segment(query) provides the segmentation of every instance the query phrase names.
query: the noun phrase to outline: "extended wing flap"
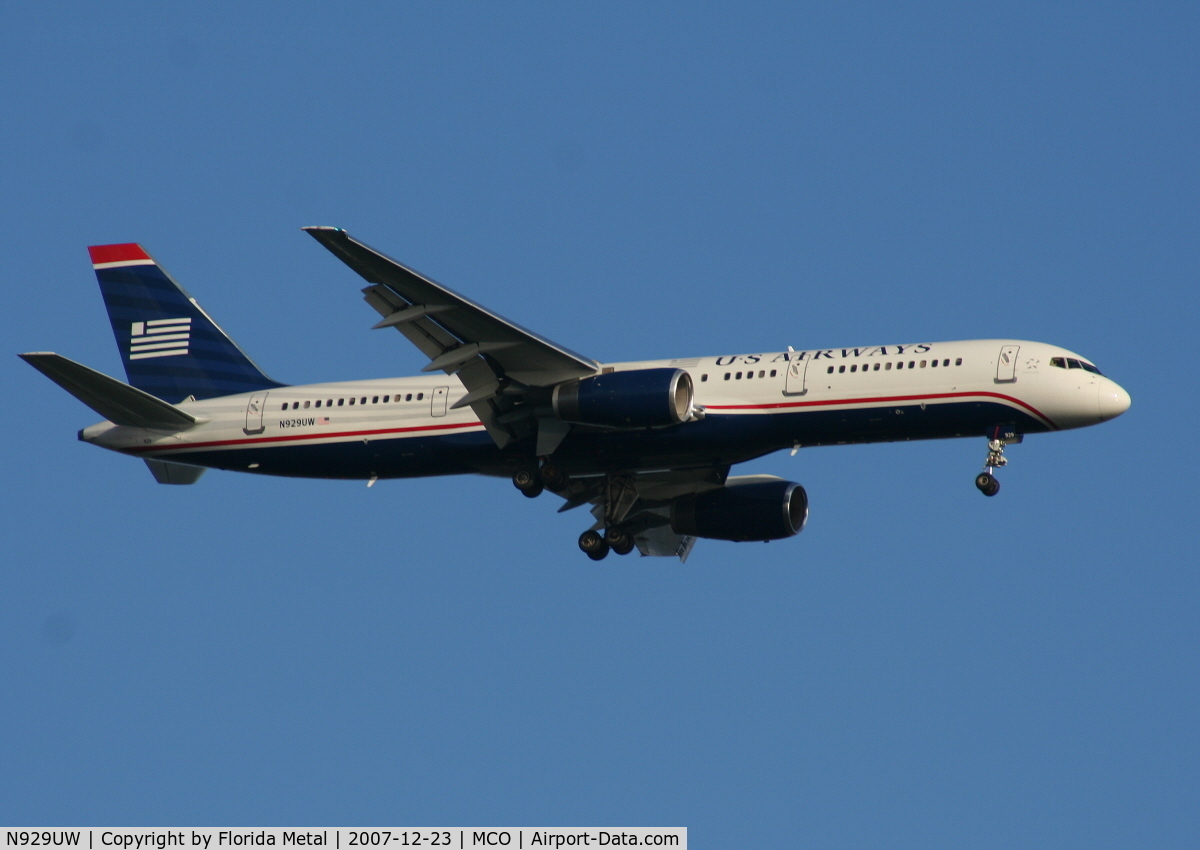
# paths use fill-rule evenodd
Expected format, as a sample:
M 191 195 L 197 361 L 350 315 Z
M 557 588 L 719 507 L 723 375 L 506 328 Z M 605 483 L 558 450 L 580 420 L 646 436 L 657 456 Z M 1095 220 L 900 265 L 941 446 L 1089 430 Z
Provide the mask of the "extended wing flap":
M 653 556 L 678 557 L 681 563 L 685 563 L 696 541 L 695 537 L 677 534 L 667 525 L 663 525 L 649 528 L 635 535 L 634 540 L 635 544 L 643 556 Z
M 176 431 L 189 429 L 200 422 L 197 418 L 159 398 L 55 353 L 47 352 L 34 352 L 17 355 L 104 418 L 118 425 Z
M 435 363 L 440 357 L 448 365 L 447 372 L 453 373 L 470 358 L 454 358 L 452 351 L 472 344 L 487 348 L 488 359 L 498 365 L 506 378 L 531 386 L 550 386 L 565 380 L 589 376 L 598 372 L 599 364 L 552 342 L 496 314 L 350 237 L 344 230 L 328 227 L 306 227 L 307 232 L 367 281 L 385 289 L 373 288 L 367 299 L 384 318 L 384 326 L 391 322 Z

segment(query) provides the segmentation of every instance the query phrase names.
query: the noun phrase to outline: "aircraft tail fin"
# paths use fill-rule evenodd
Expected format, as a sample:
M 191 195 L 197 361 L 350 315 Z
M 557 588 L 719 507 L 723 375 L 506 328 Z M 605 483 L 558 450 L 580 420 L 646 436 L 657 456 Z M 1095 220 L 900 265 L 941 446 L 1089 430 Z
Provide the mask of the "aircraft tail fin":
M 130 386 L 173 403 L 191 396 L 201 399 L 285 386 L 267 377 L 182 287 L 161 268 L 140 245 L 131 243 L 88 247 Z
M 118 425 L 176 431 L 190 429 L 201 421 L 183 410 L 157 397 L 55 353 L 47 352 L 34 352 L 17 355 L 104 418 Z

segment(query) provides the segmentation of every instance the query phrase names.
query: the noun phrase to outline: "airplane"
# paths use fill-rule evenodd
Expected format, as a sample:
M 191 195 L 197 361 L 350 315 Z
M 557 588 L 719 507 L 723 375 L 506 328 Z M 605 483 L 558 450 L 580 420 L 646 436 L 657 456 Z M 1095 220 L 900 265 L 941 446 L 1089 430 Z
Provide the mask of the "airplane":
M 50 351 L 18 355 L 106 420 L 78 431 L 82 441 L 144 460 L 159 484 L 193 485 L 207 468 L 280 476 L 367 480 L 462 474 L 505 476 L 528 498 L 548 490 L 564 500 L 559 512 L 590 504 L 593 523 L 579 536 L 579 549 L 597 562 L 611 552 L 687 558 L 697 538 L 765 542 L 797 535 L 808 521 L 808 496 L 802 485 L 770 475 L 730 475 L 731 467 L 777 451 L 821 446 L 963 437 L 986 438 L 986 458 L 974 484 L 986 496 L 996 496 L 1005 448 L 1032 434 L 1086 427 L 1114 418 L 1130 408 L 1130 395 L 1088 360 L 1059 346 L 1021 340 L 987 339 L 797 350 L 617 363 L 598 362 L 531 332 L 358 241 L 341 228 L 302 228 L 367 282 L 363 298 L 381 317 L 373 328 L 395 328 L 430 360 L 419 376 L 291 386 L 269 378 L 174 279 L 137 243 L 94 246 L 88 248 L 129 382 L 124 383 Z

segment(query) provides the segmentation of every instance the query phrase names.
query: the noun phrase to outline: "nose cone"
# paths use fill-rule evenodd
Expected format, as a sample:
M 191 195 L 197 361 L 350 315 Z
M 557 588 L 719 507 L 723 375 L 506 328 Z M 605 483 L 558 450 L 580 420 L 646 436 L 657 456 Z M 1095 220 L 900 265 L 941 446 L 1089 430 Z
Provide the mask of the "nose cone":
M 1097 389 L 1099 414 L 1101 421 L 1112 419 L 1122 414 L 1129 409 L 1131 402 L 1131 396 L 1124 389 L 1114 382 L 1106 378 L 1099 381 Z

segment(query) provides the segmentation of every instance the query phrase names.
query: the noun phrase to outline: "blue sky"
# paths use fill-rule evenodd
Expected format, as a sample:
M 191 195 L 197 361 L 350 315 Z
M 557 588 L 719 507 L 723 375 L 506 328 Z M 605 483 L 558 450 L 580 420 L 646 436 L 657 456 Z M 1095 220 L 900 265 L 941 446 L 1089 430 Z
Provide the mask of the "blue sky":
M 50 3 L 11 8 L 0 36 L 0 184 L 6 278 L 0 322 L 8 411 L 0 502 L 7 556 L 0 577 L 0 816 L 2 824 L 257 825 L 686 825 L 696 846 L 1194 846 L 1197 833 L 1200 602 L 1190 450 L 1198 408 L 1192 380 L 1197 308 L 1197 10 L 1188 4 L 289 4 Z M 143 465 L 74 440 L 95 416 L 12 355 L 50 349 L 114 375 L 122 374 L 84 246 L 141 241 L 274 378 L 292 383 L 414 374 L 425 360 L 394 333 L 375 333 L 356 278 L 297 228 L 334 224 L 537 332 L 601 361 L 995 336 L 1055 342 L 1091 358 L 1133 395 L 1130 413 L 1095 429 L 1033 437 L 1010 450 L 1001 496 L 984 500 L 970 483 L 985 455 L 982 440 L 803 450 L 743 466 L 803 482 L 813 507 L 801 537 L 767 545 L 701 541 L 686 566 L 664 559 L 585 560 L 574 546 L 585 519 L 485 478 L 362 483 L 278 480 L 211 472 L 194 488 L 158 487 Z

